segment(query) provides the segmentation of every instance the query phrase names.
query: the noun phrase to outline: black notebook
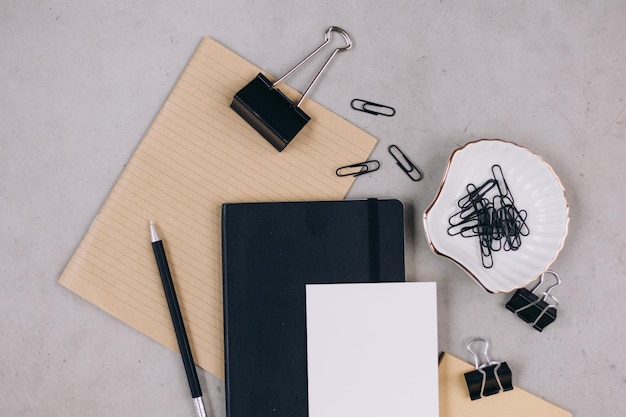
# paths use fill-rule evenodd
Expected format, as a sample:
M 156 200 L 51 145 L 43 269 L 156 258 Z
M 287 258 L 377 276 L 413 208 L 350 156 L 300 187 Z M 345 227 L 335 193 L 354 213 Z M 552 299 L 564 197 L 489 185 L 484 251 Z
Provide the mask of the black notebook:
M 306 417 L 308 413 L 307 396 L 306 301 L 305 283 L 398 282 L 405 280 L 404 259 L 404 227 L 402 202 L 395 200 L 369 199 L 313 202 L 258 203 L 224 204 L 222 222 L 226 409 L 228 417 Z

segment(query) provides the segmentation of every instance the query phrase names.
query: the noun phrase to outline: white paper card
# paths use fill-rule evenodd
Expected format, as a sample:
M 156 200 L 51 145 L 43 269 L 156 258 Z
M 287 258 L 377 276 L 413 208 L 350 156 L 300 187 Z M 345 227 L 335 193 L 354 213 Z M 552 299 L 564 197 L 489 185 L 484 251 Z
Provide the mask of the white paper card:
M 436 283 L 401 282 L 396 283 L 334 284 L 314 284 L 306 286 L 308 385 L 309 417 L 438 417 L 438 361 Z

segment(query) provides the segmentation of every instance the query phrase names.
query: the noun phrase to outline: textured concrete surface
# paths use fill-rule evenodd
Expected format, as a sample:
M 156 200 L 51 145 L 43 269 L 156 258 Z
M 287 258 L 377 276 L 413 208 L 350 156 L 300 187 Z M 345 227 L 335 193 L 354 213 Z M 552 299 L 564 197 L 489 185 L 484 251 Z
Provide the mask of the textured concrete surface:
M 582 416 L 626 416 L 625 303 L 626 238 L 620 215 L 626 206 L 624 183 L 626 100 L 626 3 L 622 1 L 352 1 L 336 2 L 220 1 L 122 1 L 92 2 L 8 0 L 0 4 L 0 394 L 0 416 L 101 416 L 120 415 L 187 416 L 193 414 L 180 357 L 59 286 L 56 280 L 203 35 L 212 37 L 272 74 L 279 75 L 322 40 L 323 31 L 331 24 L 346 28 L 354 38 L 355 48 L 337 58 L 310 96 L 380 139 L 372 157 L 384 161 L 380 172 L 358 178 L 348 197 L 395 197 L 405 202 L 407 213 L 407 275 L 410 280 L 439 282 L 439 348 L 465 358 L 464 343 L 473 335 L 491 339 L 493 357 L 509 362 L 516 384 Z M 561 303 L 557 322 L 541 334 L 524 325 L 503 307 L 509 296 L 487 294 L 456 266 L 429 251 L 420 217 L 435 195 L 450 153 L 465 142 L 484 137 L 510 139 L 540 154 L 558 173 L 567 191 L 571 219 L 568 240 L 554 266 L 565 282 L 555 293 Z M 388 144 L 399 145 L 426 173 L 423 182 L 410 182 L 387 156 Z M 224 383 L 201 371 L 211 416 L 224 416 Z M 375 117 L 350 110 L 349 101 L 356 96 L 391 105 L 398 111 L 394 118 Z M 289 83 L 302 90 L 316 69 L 308 68 Z

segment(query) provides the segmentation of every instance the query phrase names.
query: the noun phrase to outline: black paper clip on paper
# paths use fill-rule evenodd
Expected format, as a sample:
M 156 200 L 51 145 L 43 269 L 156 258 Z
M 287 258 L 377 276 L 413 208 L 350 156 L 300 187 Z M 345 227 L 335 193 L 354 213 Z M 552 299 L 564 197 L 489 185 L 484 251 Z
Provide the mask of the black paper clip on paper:
M 396 110 L 392 107 L 368 101 L 361 99 L 356 98 L 351 101 L 351 107 L 355 110 L 363 112 L 374 115 L 381 115 L 391 117 L 395 115 Z
M 358 163 L 341 167 L 336 169 L 336 175 L 340 177 L 351 176 L 356 177 L 368 173 L 374 172 L 380 168 L 380 162 L 377 160 L 369 160 L 362 162 Z
M 339 52 L 346 51 L 352 47 L 352 42 L 348 33 L 340 28 L 332 26 L 325 32 L 325 41 L 298 64 L 273 83 L 261 73 L 235 95 L 230 107 L 245 120 L 279 151 L 283 150 L 295 136 L 308 122 L 311 118 L 299 107 L 313 86 L 325 70 L 332 59 Z M 319 71 L 296 104 L 295 104 L 276 87 L 301 66 L 328 44 L 332 32 L 336 32 L 343 36 L 346 46 L 334 50 Z
M 411 180 L 415 182 L 419 181 L 423 178 L 423 174 L 417 167 L 397 146 L 392 144 L 388 147 L 388 151 L 396 161 L 398 166 L 404 171 Z
M 474 338 L 466 344 L 466 348 L 473 356 L 476 370 L 464 374 L 471 400 L 475 400 L 487 396 L 496 394 L 501 391 L 505 392 L 513 389 L 511 370 L 506 362 L 499 362 L 490 360 L 487 353 L 489 343 L 484 338 Z M 482 342 L 484 346 L 482 353 L 485 362 L 481 362 L 480 355 L 472 349 L 472 345 L 478 342 Z
M 518 315 L 521 319 L 527 323 L 531 323 L 533 327 L 540 332 L 547 326 L 556 320 L 558 301 L 550 292 L 561 284 L 561 280 L 558 274 L 553 271 L 546 271 L 540 275 L 539 281 L 533 288 L 529 290 L 525 288 L 518 289 L 507 303 L 506 308 L 510 311 Z M 545 274 L 551 275 L 556 281 L 553 285 L 549 286 L 545 291 L 537 293 L 539 287 L 543 284 Z

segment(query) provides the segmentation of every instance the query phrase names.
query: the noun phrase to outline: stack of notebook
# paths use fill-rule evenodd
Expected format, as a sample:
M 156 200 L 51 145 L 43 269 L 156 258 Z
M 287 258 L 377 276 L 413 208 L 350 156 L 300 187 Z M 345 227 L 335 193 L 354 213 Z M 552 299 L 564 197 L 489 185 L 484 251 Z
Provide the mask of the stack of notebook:
M 177 344 L 147 232 L 148 220 L 157 220 L 166 239 L 168 258 L 193 354 L 197 364 L 218 377 L 227 377 L 229 416 L 307 415 L 306 283 L 368 283 L 404 281 L 403 207 L 395 200 L 342 201 L 354 181 L 354 177 L 337 177 L 336 168 L 368 159 L 377 140 L 309 99 L 301 106 L 312 119 L 285 150 L 279 153 L 229 107 L 235 93 L 257 75 L 260 70 L 212 40 L 206 39 L 199 46 L 102 207 L 59 280 L 62 285 L 175 351 Z M 292 98 L 299 94 L 285 86 L 280 89 Z
M 311 120 L 285 150 L 280 154 L 229 107 L 235 93 L 258 73 L 259 69 L 210 39 L 205 39 L 199 46 L 59 279 L 61 284 L 174 351 L 177 344 L 147 231 L 148 220 L 157 220 L 166 236 L 168 258 L 196 363 L 218 377 L 226 377 L 228 417 L 329 417 L 351 415 L 437 416 L 436 301 L 434 284 L 404 282 L 404 228 L 402 203 L 392 200 L 342 201 L 355 177 L 336 177 L 335 169 L 367 159 L 377 140 L 309 99 L 302 105 Z M 465 402 L 452 399 L 441 366 L 442 416 L 483 415 L 465 413 Z M 298 94 L 286 86 L 280 89 L 292 98 Z M 562 416 L 547 408 L 545 414 L 525 414 Z
M 226 345 L 226 404 L 229 417 L 267 416 L 278 417 L 307 416 L 330 417 L 345 409 L 340 406 L 358 397 L 360 407 L 373 413 L 390 399 L 411 399 L 398 417 L 426 409 L 423 405 L 430 403 L 435 412 L 421 415 L 436 416 L 436 304 L 433 284 L 426 295 L 413 283 L 405 283 L 403 207 L 399 201 L 371 199 L 356 201 L 226 204 L 223 209 L 224 326 Z M 419 381 L 431 390 L 418 390 L 411 396 L 399 395 L 398 386 L 403 384 L 405 375 L 413 375 L 409 382 Z M 338 376 L 337 362 L 354 365 Z M 355 389 L 363 384 L 376 391 L 374 395 Z M 419 356 L 419 348 L 425 349 L 429 354 Z M 357 347 L 358 341 L 370 341 Z M 394 332 L 394 326 L 402 326 Z

